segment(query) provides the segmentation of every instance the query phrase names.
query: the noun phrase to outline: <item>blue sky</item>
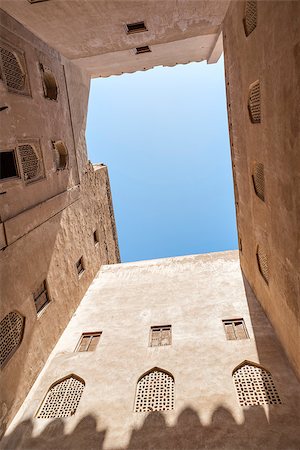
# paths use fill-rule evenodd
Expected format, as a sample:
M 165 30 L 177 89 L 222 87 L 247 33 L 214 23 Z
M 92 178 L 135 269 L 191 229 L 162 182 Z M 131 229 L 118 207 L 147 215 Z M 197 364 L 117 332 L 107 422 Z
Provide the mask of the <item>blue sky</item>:
M 122 262 L 236 249 L 237 243 L 230 152 L 227 124 L 223 59 L 216 64 L 208 65 L 204 62 L 172 67 L 157 67 L 148 71 L 92 80 L 88 114 L 87 137 L 89 158 L 93 163 L 102 162 L 108 165 Z

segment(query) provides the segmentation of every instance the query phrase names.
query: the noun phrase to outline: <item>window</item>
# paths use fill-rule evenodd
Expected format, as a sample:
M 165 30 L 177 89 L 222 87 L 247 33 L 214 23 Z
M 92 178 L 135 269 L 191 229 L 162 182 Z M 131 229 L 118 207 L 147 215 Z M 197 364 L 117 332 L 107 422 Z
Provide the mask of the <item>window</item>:
M 257 1 L 246 1 L 245 6 L 244 24 L 244 28 L 246 36 L 249 36 L 256 27 L 257 23 Z
M 63 170 L 67 167 L 68 157 L 68 151 L 63 141 L 56 141 L 52 143 L 55 154 L 55 161 L 57 170 Z
M 25 318 L 17 312 L 12 311 L 1 320 L 0 325 L 0 367 L 2 368 L 5 364 L 12 356 L 21 343 L 23 336 L 25 322 Z
M 233 379 L 237 393 L 239 402 L 241 406 L 250 406 L 270 404 L 281 404 L 281 400 L 277 391 L 270 372 L 255 364 L 247 361 L 245 362 L 233 371 Z
M 94 245 L 97 245 L 99 242 L 98 230 L 95 230 L 93 233 Z
M 75 375 L 71 375 L 51 386 L 36 416 L 38 418 L 59 418 L 68 417 L 74 415 L 78 407 L 85 385 L 84 381 Z
M 127 34 L 131 34 L 135 33 L 148 31 L 146 27 L 144 22 L 143 21 L 141 22 L 134 23 L 128 24 L 126 25 L 127 29 Z
M 144 53 L 151 52 L 151 48 L 150 50 L 149 46 L 144 46 L 140 47 L 137 47 L 136 50 L 136 54 L 140 54 Z
M 34 301 L 37 313 L 41 312 L 48 303 L 50 303 L 50 302 L 47 290 L 46 281 L 43 281 L 43 282 L 35 292 L 33 293 Z
M 236 340 L 247 339 L 249 338 L 244 321 L 243 319 L 232 319 L 228 320 L 223 320 L 223 323 L 226 335 L 227 340 Z
M 28 94 L 28 88 L 26 84 L 26 78 L 24 70 L 22 66 L 21 59 L 25 66 L 25 61 L 22 52 L 12 51 L 8 47 L 2 46 L 0 48 L 0 67 L 3 79 L 3 81 L 6 86 L 7 90 L 13 92 L 21 94 Z
M 263 201 L 265 200 L 265 192 L 264 169 L 264 165 L 261 163 L 256 163 L 254 167 L 254 169 L 252 177 L 254 189 L 257 196 Z
M 258 267 L 261 274 L 267 284 L 268 284 L 269 280 L 269 273 L 268 258 L 267 254 L 265 250 L 262 246 L 258 246 L 257 248 L 257 252 L 256 254 Z
M 77 261 L 76 266 L 78 275 L 82 275 L 83 274 L 85 269 L 84 270 L 83 257 L 82 257 Z
M 154 368 L 142 376 L 138 381 L 137 386 L 134 412 L 162 411 L 173 410 L 174 408 L 174 379 L 172 375 L 158 368 Z
M 260 123 L 261 121 L 261 115 L 260 94 L 260 83 L 261 82 L 257 81 L 250 85 L 249 90 L 248 104 L 249 116 L 252 123 Z
M 9 178 L 18 177 L 17 165 L 15 156 L 15 152 L 12 148 L 12 150 L 2 151 L 0 153 L 0 179 L 4 179 Z
M 27 183 L 38 180 L 42 175 L 42 165 L 38 154 L 36 150 L 33 145 L 27 144 L 23 144 L 18 146 L 18 151 L 24 179 Z
M 42 65 L 44 64 L 40 64 L 40 68 L 42 76 L 44 94 L 45 98 L 49 99 L 50 100 L 57 100 L 58 92 L 57 84 L 54 76 L 52 72 L 47 68 Z
M 97 332 L 93 333 L 84 333 L 82 334 L 79 342 L 76 348 L 76 351 L 80 352 L 93 351 L 95 350 L 99 342 L 102 333 L 100 332 Z
M 171 325 L 166 325 L 168 326 L 155 326 L 151 327 L 150 334 L 150 346 L 160 346 L 171 345 Z

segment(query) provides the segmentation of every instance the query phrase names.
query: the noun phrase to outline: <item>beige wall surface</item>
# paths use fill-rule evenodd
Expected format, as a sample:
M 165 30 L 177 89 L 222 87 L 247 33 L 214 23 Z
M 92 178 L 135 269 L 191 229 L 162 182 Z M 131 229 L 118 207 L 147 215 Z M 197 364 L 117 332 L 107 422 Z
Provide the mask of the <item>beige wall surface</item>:
M 246 38 L 243 23 L 245 12 L 244 2 L 232 2 L 223 25 L 227 95 L 237 215 L 238 230 L 242 248 L 240 255 L 242 268 L 258 299 L 261 303 L 300 378 L 300 175 L 300 104 L 299 100 L 300 84 L 300 1 L 258 1 L 257 6 L 257 26 Z M 260 81 L 260 101 L 261 123 L 251 123 L 248 110 L 249 85 L 258 80 Z M 254 166 L 256 162 L 264 164 L 265 202 L 255 194 L 252 178 Z M 269 275 L 269 284 L 265 282 L 259 271 L 256 257 L 257 245 L 265 247 L 268 261 Z
M 2 441 L 2 449 L 88 449 L 114 449 L 197 450 L 201 448 L 228 449 L 298 449 L 300 441 L 299 419 L 300 386 L 275 336 L 272 328 L 247 283 L 242 280 L 237 251 L 104 266 L 102 268 L 85 295 L 23 405 Z M 270 371 L 283 404 L 246 407 L 240 407 L 232 378 L 232 371 L 245 360 L 260 364 Z M 172 373 L 175 380 L 175 408 L 171 411 L 148 413 L 133 413 L 136 385 L 138 378 L 154 366 Z M 64 419 L 36 419 L 35 415 L 49 387 L 56 381 L 73 373 L 85 381 L 85 388 L 75 415 Z M 226 340 L 222 319 L 243 318 L 249 334 L 249 339 L 234 341 Z M 156 325 L 172 325 L 172 345 L 163 347 L 149 347 L 149 328 Z M 82 332 L 103 331 L 99 344 L 94 352 L 74 352 Z

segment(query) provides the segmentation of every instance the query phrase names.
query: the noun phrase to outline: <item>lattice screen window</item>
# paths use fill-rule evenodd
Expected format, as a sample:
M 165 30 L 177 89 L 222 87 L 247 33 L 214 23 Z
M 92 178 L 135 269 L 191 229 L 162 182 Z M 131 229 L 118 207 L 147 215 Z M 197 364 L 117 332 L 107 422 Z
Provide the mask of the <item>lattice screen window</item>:
M 245 324 L 243 319 L 233 319 L 229 320 L 223 320 L 223 323 L 226 335 L 227 340 L 236 340 L 247 339 L 249 338 Z
M 159 369 L 155 368 L 139 379 L 137 386 L 135 404 L 135 412 L 162 411 L 170 410 L 174 409 L 174 379 L 171 374 L 169 374 Z
M 22 340 L 24 330 L 25 318 L 16 311 L 11 312 L 2 319 L 0 323 L 0 367 L 2 368 L 4 365 L 11 357 L 20 344 Z
M 28 81 L 25 70 L 26 65 L 24 56 L 22 52 L 13 49 L 8 46 L 1 43 L 0 48 L 0 65 L 2 77 L 4 83 L 8 91 L 18 93 L 24 95 L 29 95 L 29 90 Z
M 258 267 L 260 272 L 262 276 L 266 282 L 267 284 L 269 281 L 269 273 L 268 258 L 267 254 L 265 250 L 262 246 L 258 246 L 257 249 L 257 254 L 256 252 Z
M 256 27 L 257 25 L 257 1 L 246 1 L 245 8 L 244 23 L 244 27 L 246 36 L 249 36 Z
M 240 405 L 243 406 L 251 406 L 269 404 L 281 404 L 281 401 L 270 372 L 258 366 L 247 363 L 233 372 L 233 379 L 236 389 Z
M 78 379 L 75 375 L 71 375 L 63 380 L 56 383 L 50 388 L 36 416 L 38 418 L 55 418 L 68 417 L 74 415 L 79 404 L 85 385 L 83 380 Z
M 264 165 L 261 163 L 256 163 L 254 167 L 253 176 L 252 175 L 254 189 L 257 196 L 263 201 L 265 200 L 265 190 L 264 169 Z
M 43 281 L 43 282 L 39 287 L 33 294 L 34 301 L 37 313 L 38 313 L 50 302 L 49 297 L 47 290 L 46 281 Z
M 252 123 L 260 123 L 261 121 L 261 108 L 260 87 L 260 83 L 258 79 L 256 82 L 252 83 L 249 87 L 248 108 L 249 112 L 249 116 Z
M 76 348 L 76 351 L 80 352 L 93 351 L 95 350 L 99 342 L 102 333 L 100 332 L 96 332 L 92 333 L 84 333 L 82 334 L 79 342 Z
M 150 346 L 160 346 L 171 345 L 171 325 L 166 325 L 168 326 L 155 326 L 151 327 L 150 334 Z
M 34 182 L 38 180 L 44 176 L 43 170 L 43 166 L 41 157 L 40 152 L 36 144 L 29 144 L 26 143 L 18 145 L 18 149 L 19 157 L 23 174 L 23 177 L 26 183 Z

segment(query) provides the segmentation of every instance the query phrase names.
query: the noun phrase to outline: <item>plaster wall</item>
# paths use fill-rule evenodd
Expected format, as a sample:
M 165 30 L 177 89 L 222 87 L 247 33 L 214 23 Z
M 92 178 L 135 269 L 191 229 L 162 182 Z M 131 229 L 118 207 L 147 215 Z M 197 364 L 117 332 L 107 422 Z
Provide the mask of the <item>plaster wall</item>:
M 201 448 L 230 449 L 298 449 L 300 441 L 299 428 L 300 386 L 276 338 L 272 328 L 246 281 L 242 279 L 237 251 L 103 266 L 85 295 L 2 442 L 2 449 L 81 449 L 116 449 L 195 450 Z M 232 372 L 244 359 L 260 364 L 271 372 L 283 404 L 242 408 L 239 404 L 232 379 Z M 171 373 L 175 379 L 175 409 L 171 411 L 148 413 L 133 413 L 136 385 L 140 376 L 153 367 L 159 367 Z M 72 373 L 85 380 L 85 388 L 75 415 L 65 419 L 36 419 L 35 415 L 50 385 L 54 382 Z M 226 340 L 222 319 L 244 318 L 250 339 L 235 341 Z M 163 347 L 149 347 L 150 326 L 172 324 L 172 345 Z M 74 352 L 82 332 L 103 331 L 95 352 Z
M 232 2 L 225 19 L 223 30 L 228 110 L 236 204 L 237 222 L 241 248 L 240 255 L 242 269 L 271 322 L 293 366 L 300 377 L 300 233 L 299 225 L 300 221 L 300 105 L 299 101 L 300 83 L 300 3 L 296 1 L 258 1 L 257 6 L 257 26 L 247 38 L 243 26 L 244 10 L 244 2 Z M 251 123 L 248 111 L 249 85 L 260 79 L 261 123 Z M 261 200 L 255 193 L 252 178 L 255 162 L 264 163 L 265 201 Z M 260 274 L 256 258 L 257 245 L 264 245 L 267 251 L 269 270 L 269 282 L 268 285 Z

